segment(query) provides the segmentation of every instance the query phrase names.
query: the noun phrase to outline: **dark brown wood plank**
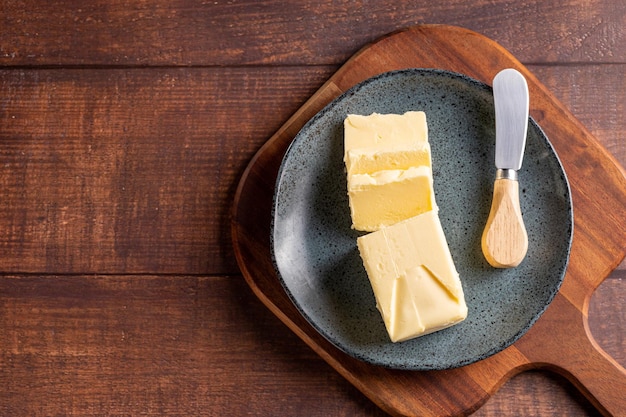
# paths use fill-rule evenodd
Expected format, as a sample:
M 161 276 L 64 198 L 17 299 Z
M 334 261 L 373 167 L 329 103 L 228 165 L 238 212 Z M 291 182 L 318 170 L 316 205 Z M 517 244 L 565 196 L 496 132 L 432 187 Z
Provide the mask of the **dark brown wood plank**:
M 27 0 L 20 2 L 4 2 L 0 8 L 0 65 L 202 65 L 281 64 L 334 65 L 342 63 L 365 44 L 393 31 L 417 24 L 436 23 L 466 27 L 496 40 L 523 62 L 624 62 L 626 58 L 626 35 L 623 29 L 626 6 L 622 0 L 589 0 L 581 8 L 580 1 L 566 0 L 557 2 L 501 0 L 497 1 L 475 0 L 469 8 L 464 0 L 445 0 L 434 2 L 391 2 L 309 1 L 208 1 L 204 2 L 156 0 L 137 2 L 114 0 L 46 2 Z
M 252 407 L 256 415 L 301 415 L 302 410 L 314 410 L 321 404 L 328 415 L 384 415 L 307 348 L 252 296 L 243 280 L 226 277 L 115 277 L 81 276 L 77 277 L 0 277 L 0 414 L 4 416 L 94 415 L 187 415 L 192 416 L 247 415 Z
M 275 69 L 169 69 L 0 71 L 0 183 L 4 189 L 0 217 L 3 233 L 0 239 L 0 270 L 30 272 L 93 272 L 232 273 L 237 271 L 231 248 L 228 218 L 236 183 L 246 164 L 257 148 L 324 80 L 328 70 L 323 68 Z
M 626 166 L 625 118 L 626 4 L 621 0 L 561 0 L 557 2 L 498 0 L 419 2 L 275 1 L 130 1 L 112 0 L 35 2 L 0 2 L 0 341 L 0 415 L 23 416 L 74 415 L 180 415 L 381 416 L 385 414 L 313 352 L 250 293 L 234 260 L 229 227 L 230 206 L 239 177 L 254 153 L 335 70 L 366 43 L 409 25 L 438 22 L 466 27 L 496 40 L 529 67 L 622 164 Z M 475 415 L 596 416 L 597 412 L 566 379 L 542 370 L 512 377 Z M 600 347 L 626 366 L 625 262 L 598 289 L 589 303 L 589 326 Z
M 237 181 L 252 155 L 297 108 L 334 72 L 335 67 L 280 67 L 276 68 L 165 68 L 90 70 L 13 69 L 0 71 L 0 181 L 4 195 L 0 213 L 0 270 L 10 272 L 57 273 L 176 273 L 197 274 L 238 272 L 231 249 L 228 219 Z M 622 164 L 626 166 L 626 122 L 623 117 L 626 92 L 623 65 L 582 66 L 536 66 L 531 68 L 553 93 L 581 120 Z
M 331 416 L 381 416 L 385 414 L 333 370 L 263 306 L 250 291 L 242 277 L 91 276 L 0 276 L 0 415 L 15 416 L 80 415 L 188 415 L 201 416 L 230 415 Z M 538 416 L 596 416 L 596 412 L 566 380 L 545 371 L 519 375 L 508 382 L 475 414 L 481 416 L 519 415 Z M 591 303 L 590 319 L 591 329 L 600 344 L 616 351 L 616 358 L 622 365 L 626 364 L 624 344 L 626 309 L 623 302 L 626 280 L 616 279 L 603 284 Z
M 539 78 L 564 105 L 603 145 L 617 160 L 622 166 L 626 168 L 626 116 L 626 63 L 617 65 L 582 65 L 572 66 L 550 65 L 530 65 L 529 69 Z

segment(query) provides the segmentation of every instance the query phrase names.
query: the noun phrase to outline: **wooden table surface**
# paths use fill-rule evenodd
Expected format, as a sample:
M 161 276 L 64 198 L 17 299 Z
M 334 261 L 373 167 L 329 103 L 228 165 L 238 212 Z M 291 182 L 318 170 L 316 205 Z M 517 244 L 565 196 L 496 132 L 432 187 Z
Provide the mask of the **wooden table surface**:
M 255 152 L 355 51 L 387 34 L 416 24 L 441 23 L 465 27 L 491 38 L 509 50 L 588 128 L 622 166 L 626 166 L 626 5 L 623 0 L 485 1 L 442 0 L 435 2 L 263 1 L 63 1 L 42 3 L 28 0 L 0 3 L 0 287 L 0 416 L 125 415 L 381 416 L 385 414 L 313 352 L 253 295 L 243 278 L 233 254 L 229 218 L 238 181 Z M 599 414 L 567 379 L 547 371 L 530 371 L 513 377 L 473 415 L 591 416 Z M 626 266 L 623 262 L 600 286 L 589 303 L 589 326 L 598 344 L 624 367 L 626 363 Z

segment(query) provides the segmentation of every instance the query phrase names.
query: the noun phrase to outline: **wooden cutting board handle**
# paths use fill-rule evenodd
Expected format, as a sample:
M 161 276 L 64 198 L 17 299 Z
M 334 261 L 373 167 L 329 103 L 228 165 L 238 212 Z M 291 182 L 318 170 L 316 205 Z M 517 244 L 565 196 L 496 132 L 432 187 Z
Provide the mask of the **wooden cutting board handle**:
M 601 413 L 608 416 L 626 416 L 626 370 L 599 347 L 590 332 L 586 315 L 569 302 L 562 294 L 558 294 L 544 314 L 545 318 L 539 321 L 514 345 L 528 360 L 532 368 L 548 369 L 562 375 L 578 388 Z

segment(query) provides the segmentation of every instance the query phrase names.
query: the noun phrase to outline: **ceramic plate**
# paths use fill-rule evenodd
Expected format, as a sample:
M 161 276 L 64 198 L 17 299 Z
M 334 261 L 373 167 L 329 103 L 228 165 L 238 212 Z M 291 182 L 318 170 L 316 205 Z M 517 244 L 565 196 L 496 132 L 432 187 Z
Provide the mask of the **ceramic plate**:
M 523 166 L 519 173 L 521 207 L 529 238 L 528 254 L 521 265 L 511 269 L 494 269 L 485 261 L 481 251 L 481 234 L 490 209 L 494 177 L 495 127 L 492 88 L 463 75 L 437 70 L 410 69 L 382 74 L 357 85 L 333 101 L 305 125 L 291 144 L 281 165 L 275 191 L 272 218 L 272 255 L 280 280 L 294 304 L 315 329 L 336 346 L 350 355 L 366 362 L 391 368 L 422 370 L 448 369 L 472 363 L 499 352 L 520 338 L 542 314 L 557 292 L 563 280 L 569 257 L 573 228 L 573 217 L 570 190 L 564 171 L 550 142 L 535 122 L 530 118 Z M 466 321 L 447 329 L 401 343 L 390 343 L 357 248 L 356 239 L 361 233 L 351 229 L 343 155 L 343 121 L 347 114 L 402 113 L 410 110 L 422 110 L 426 113 L 431 147 L 435 193 L 442 225 L 464 289 L 469 312 Z

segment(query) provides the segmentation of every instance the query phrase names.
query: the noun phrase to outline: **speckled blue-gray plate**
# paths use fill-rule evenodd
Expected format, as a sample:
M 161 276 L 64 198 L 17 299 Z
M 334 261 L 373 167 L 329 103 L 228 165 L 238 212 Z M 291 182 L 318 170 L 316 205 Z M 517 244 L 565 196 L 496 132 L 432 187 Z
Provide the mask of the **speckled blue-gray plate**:
M 523 166 L 519 173 L 521 206 L 529 238 L 528 254 L 521 265 L 511 269 L 494 269 L 487 264 L 481 252 L 481 234 L 489 212 L 494 178 L 495 122 L 491 87 L 462 75 L 439 70 L 410 69 L 381 74 L 354 87 L 333 101 L 305 125 L 293 141 L 284 158 L 277 180 L 272 217 L 271 250 L 280 280 L 295 305 L 312 326 L 337 347 L 356 358 L 374 364 L 392 368 L 419 370 L 447 369 L 472 363 L 499 352 L 520 338 L 544 312 L 561 285 L 569 258 L 573 228 L 573 216 L 570 190 L 564 171 L 548 139 L 534 121 L 530 120 Z M 347 114 L 402 113 L 409 110 L 422 110 L 426 112 L 432 151 L 434 184 L 441 222 L 464 288 L 469 311 L 468 318 L 460 324 L 426 336 L 395 344 L 389 340 L 356 245 L 357 232 L 351 229 L 343 155 L 343 121 Z

